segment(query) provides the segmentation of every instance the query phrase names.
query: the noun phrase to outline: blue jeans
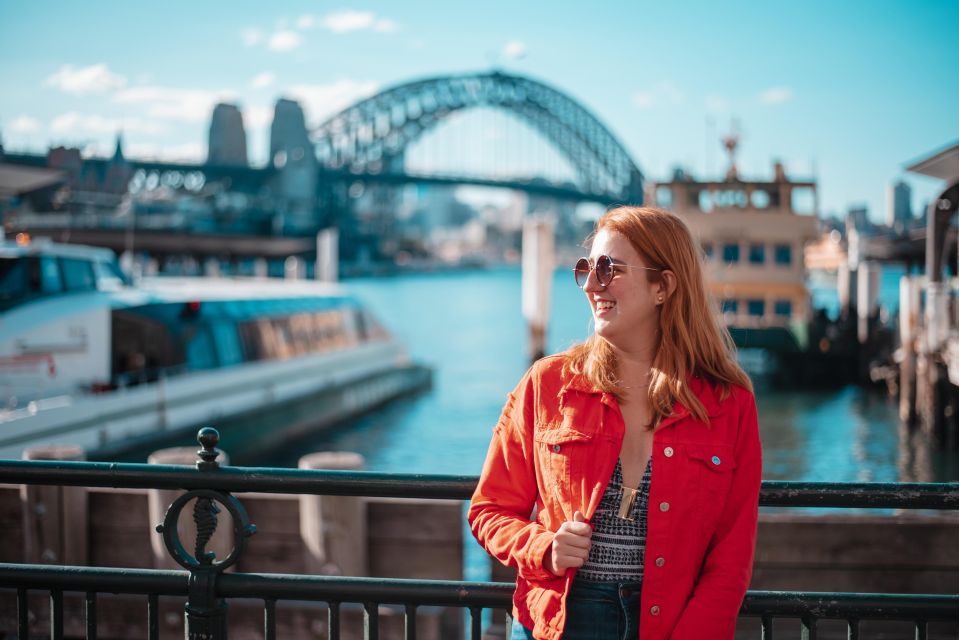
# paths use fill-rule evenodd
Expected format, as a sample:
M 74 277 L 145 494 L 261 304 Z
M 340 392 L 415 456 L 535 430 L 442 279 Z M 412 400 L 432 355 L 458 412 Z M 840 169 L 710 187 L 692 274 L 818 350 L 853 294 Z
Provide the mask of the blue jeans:
M 639 625 L 641 582 L 614 583 L 592 582 L 574 579 L 566 604 L 566 622 L 562 638 L 566 640 L 637 640 L 639 632 Z M 521 625 L 518 621 L 513 621 L 510 640 L 533 640 L 532 632 Z

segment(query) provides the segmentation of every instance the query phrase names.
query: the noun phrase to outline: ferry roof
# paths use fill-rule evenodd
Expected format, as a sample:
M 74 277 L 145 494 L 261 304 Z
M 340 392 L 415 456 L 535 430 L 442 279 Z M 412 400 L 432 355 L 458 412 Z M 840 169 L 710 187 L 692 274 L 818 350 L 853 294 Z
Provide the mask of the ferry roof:
M 116 258 L 114 252 L 108 249 L 83 245 L 56 243 L 48 238 L 36 237 L 31 239 L 26 245 L 11 240 L 0 242 L 0 257 L 14 258 L 18 257 L 43 254 L 64 257 L 84 258 L 89 260 L 104 261 L 112 261 Z
M 959 141 L 925 158 L 916 161 L 906 166 L 906 170 L 911 172 L 948 181 L 956 180 L 959 176 Z

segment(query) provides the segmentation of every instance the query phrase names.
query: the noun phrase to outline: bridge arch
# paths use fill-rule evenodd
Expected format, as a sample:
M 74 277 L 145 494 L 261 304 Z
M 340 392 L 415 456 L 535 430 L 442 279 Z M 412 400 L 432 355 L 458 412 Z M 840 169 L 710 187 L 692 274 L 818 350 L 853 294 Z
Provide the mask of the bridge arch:
M 596 195 L 609 202 L 643 203 L 642 174 L 623 146 L 598 118 L 569 96 L 539 81 L 497 72 L 431 77 L 395 86 L 356 103 L 325 121 L 313 133 L 319 163 L 326 168 L 368 173 L 387 172 L 390 159 L 401 156 L 406 147 L 455 112 L 476 107 L 497 107 L 512 113 L 535 129 L 565 157 L 577 173 L 584 193 Z

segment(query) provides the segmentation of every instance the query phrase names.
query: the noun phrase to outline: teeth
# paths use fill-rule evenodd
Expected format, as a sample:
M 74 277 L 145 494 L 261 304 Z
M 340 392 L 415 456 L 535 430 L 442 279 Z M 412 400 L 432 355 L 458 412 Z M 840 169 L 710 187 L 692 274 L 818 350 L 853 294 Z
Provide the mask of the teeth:
M 610 309 L 615 306 L 615 302 L 609 301 L 597 301 L 596 306 L 597 310 L 605 310 Z

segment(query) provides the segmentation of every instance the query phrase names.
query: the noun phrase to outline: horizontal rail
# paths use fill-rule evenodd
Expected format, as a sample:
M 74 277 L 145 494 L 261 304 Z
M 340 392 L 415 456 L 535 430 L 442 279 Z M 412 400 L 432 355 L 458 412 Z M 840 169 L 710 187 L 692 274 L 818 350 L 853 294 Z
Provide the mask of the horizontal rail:
M 214 472 L 199 472 L 193 467 L 185 465 L 149 465 L 134 463 L 0 460 L 0 483 L 167 489 L 211 489 L 236 493 L 249 492 L 441 499 L 469 499 L 477 483 L 477 476 L 444 475 L 222 466 Z M 760 506 L 841 508 L 933 509 L 940 510 L 959 509 L 959 483 L 842 483 L 765 481 L 761 484 Z
M 514 587 L 511 583 L 338 577 L 282 574 L 223 574 L 217 581 L 217 597 L 339 602 L 472 607 L 510 609 Z M 747 616 L 771 616 L 874 620 L 887 619 L 959 620 L 959 595 L 748 591 L 739 614 Z M 0 584 L 7 588 L 114 593 L 153 593 L 160 595 L 186 596 L 189 572 L 168 570 L 143 570 L 35 565 L 0 563 Z

